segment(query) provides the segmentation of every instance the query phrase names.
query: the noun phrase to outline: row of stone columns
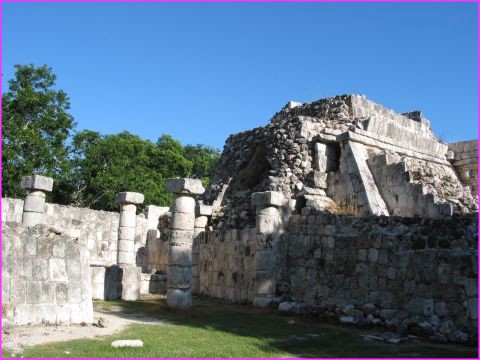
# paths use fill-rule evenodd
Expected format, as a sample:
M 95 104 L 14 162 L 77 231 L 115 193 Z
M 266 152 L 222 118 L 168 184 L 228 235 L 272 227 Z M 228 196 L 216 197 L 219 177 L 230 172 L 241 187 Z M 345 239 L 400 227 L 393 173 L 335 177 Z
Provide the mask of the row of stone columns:
M 201 204 L 196 205 L 195 197 L 205 192 L 200 180 L 190 179 L 167 179 L 166 190 L 173 193 L 173 201 L 169 243 L 170 247 L 168 261 L 167 304 L 170 308 L 189 309 L 192 303 L 192 293 L 199 293 L 199 237 L 208 224 L 208 217 L 212 215 L 212 207 Z M 275 249 L 282 230 L 282 223 L 280 209 L 285 203 L 284 195 L 278 192 L 268 191 L 252 194 L 251 202 L 256 208 L 257 217 L 256 222 L 255 283 L 254 305 L 260 307 L 268 306 L 275 296 L 276 280 L 276 268 Z M 132 192 L 121 192 L 115 197 L 120 206 L 120 218 L 118 234 L 117 262 L 119 270 L 122 274 L 122 300 L 135 300 L 139 298 L 141 269 L 136 267 L 135 242 L 136 218 L 136 207 L 144 202 L 143 194 Z M 52 190 L 53 179 L 37 175 L 22 178 L 22 186 L 27 193 L 24 203 L 22 222 L 28 227 L 45 222 L 45 193 Z

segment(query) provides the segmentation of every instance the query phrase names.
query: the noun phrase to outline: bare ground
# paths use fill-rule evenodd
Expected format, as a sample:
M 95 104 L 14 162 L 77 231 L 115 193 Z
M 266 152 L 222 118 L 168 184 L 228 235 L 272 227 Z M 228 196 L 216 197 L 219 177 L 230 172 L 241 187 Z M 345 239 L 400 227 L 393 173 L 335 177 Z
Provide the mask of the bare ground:
M 101 318 L 105 319 L 105 327 L 99 327 L 89 323 L 84 326 L 78 325 L 46 325 L 14 326 L 3 323 L 2 342 L 2 348 L 18 354 L 28 347 L 54 342 L 59 342 L 84 338 L 89 339 L 113 334 L 123 330 L 128 324 L 135 324 L 156 325 L 161 324 L 163 320 L 138 314 L 126 314 L 117 309 L 109 309 L 108 311 L 94 310 L 94 324 Z

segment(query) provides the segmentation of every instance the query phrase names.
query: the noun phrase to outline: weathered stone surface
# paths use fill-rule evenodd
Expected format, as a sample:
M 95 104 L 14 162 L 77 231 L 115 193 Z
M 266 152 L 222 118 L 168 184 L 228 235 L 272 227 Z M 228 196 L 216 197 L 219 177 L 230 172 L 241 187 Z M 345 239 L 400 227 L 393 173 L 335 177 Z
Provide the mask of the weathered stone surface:
M 180 194 L 185 194 L 198 195 L 203 194 L 205 190 L 200 180 L 196 179 L 178 178 L 166 179 L 166 191 L 168 192 Z
M 21 184 L 21 188 L 26 189 L 39 190 L 48 192 L 52 191 L 53 185 L 53 178 L 43 176 L 39 175 L 29 175 L 31 176 L 26 176 L 22 177 Z
M 168 288 L 167 293 L 167 306 L 172 308 L 181 309 L 190 309 L 192 305 L 192 301 L 191 290 L 173 289 Z
M 144 195 L 140 193 L 134 192 L 121 192 L 116 195 L 115 200 L 118 203 L 134 204 L 137 205 L 143 204 L 144 200 Z
M 284 195 L 282 193 L 273 191 L 268 191 L 264 192 L 253 193 L 251 196 L 251 204 L 259 208 L 262 208 L 271 206 L 280 207 L 284 205 L 285 201 Z
M 197 217 L 202 216 L 211 216 L 213 212 L 213 207 L 209 205 L 202 204 L 198 204 L 195 208 L 195 214 Z
M 81 245 L 73 239 L 44 225 L 39 225 L 32 227 L 26 227 L 17 223 L 13 226 L 5 222 L 2 226 L 2 283 L 3 308 L 12 310 L 4 312 L 4 316 L 10 322 L 20 325 L 44 323 L 70 323 L 91 322 L 93 318 L 93 311 L 91 295 L 89 263 L 88 253 L 80 249 Z M 22 250 L 22 254 L 15 251 L 17 247 Z M 59 248 L 58 244 L 67 245 Z
M 181 213 L 194 214 L 195 212 L 195 198 L 191 196 L 179 195 L 174 196 L 173 211 L 177 213 Z
M 137 339 L 138 340 L 117 340 L 112 342 L 111 345 L 111 346 L 115 348 L 136 347 L 143 347 L 143 343 L 142 341 Z

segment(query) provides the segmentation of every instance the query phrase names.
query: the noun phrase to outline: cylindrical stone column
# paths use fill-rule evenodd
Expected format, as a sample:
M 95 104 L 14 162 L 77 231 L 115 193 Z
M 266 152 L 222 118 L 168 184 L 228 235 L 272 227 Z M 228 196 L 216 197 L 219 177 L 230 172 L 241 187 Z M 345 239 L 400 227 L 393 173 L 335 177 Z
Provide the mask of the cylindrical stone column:
M 275 247 L 282 228 L 281 217 L 279 208 L 284 205 L 285 200 L 283 194 L 278 192 L 269 191 L 265 192 L 252 193 L 251 204 L 256 206 L 256 232 L 257 236 L 255 257 L 255 295 L 253 305 L 259 307 L 266 307 L 270 305 L 274 299 L 275 295 L 276 285 L 275 272 L 276 274 Z
M 144 195 L 136 192 L 122 192 L 116 195 L 116 202 L 120 204 L 120 216 L 118 234 L 117 257 L 117 265 L 131 265 L 135 266 L 136 262 L 135 249 L 135 242 L 134 244 L 136 227 L 136 211 L 137 205 L 142 204 L 144 200 Z
M 45 202 L 46 192 L 51 192 L 53 187 L 53 178 L 37 175 L 28 176 L 22 177 L 21 183 L 21 187 L 26 190 L 27 195 L 26 195 L 23 206 L 22 223 L 27 226 L 32 226 L 45 223 Z
M 196 215 L 194 227 L 194 235 L 192 247 L 192 293 L 196 295 L 199 293 L 200 286 L 199 277 L 199 255 L 200 251 L 199 249 L 200 237 L 203 236 L 207 226 L 209 218 L 212 214 L 213 210 L 212 206 L 202 204 L 198 204 L 195 209 L 195 215 Z
M 174 201 L 172 208 L 172 219 L 170 227 L 170 238 L 169 262 L 167 282 L 167 306 L 179 309 L 187 309 L 191 308 L 192 302 L 192 249 L 194 233 L 195 215 L 195 196 L 202 194 L 205 190 L 202 185 L 200 180 L 190 179 L 167 179 L 166 186 L 167 191 L 173 193 Z

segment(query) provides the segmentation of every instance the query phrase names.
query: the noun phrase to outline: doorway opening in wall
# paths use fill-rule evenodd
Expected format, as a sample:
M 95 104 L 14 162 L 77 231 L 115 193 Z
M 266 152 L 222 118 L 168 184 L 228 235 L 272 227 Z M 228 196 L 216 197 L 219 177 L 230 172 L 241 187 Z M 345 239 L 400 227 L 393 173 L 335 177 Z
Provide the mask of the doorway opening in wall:
M 326 146 L 326 153 L 327 161 L 326 172 L 334 172 L 338 171 L 340 163 L 340 159 L 341 151 L 340 144 L 336 142 L 332 143 L 327 143 Z
M 271 168 L 266 156 L 266 145 L 263 143 L 259 143 L 256 147 L 254 152 L 250 160 L 245 168 L 240 171 L 239 176 L 239 180 L 237 190 L 242 190 L 251 188 L 259 184 L 268 177 L 269 172 Z

